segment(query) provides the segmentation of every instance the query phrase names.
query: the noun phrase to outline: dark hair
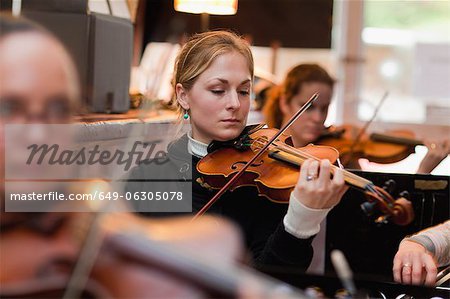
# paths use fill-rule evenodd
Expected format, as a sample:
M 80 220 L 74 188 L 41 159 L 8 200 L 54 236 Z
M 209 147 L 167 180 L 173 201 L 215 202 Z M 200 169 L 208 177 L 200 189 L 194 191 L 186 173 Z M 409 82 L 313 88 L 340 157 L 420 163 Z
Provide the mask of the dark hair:
M 6 36 L 14 33 L 31 32 L 39 32 L 45 34 L 49 34 L 48 31 L 38 24 L 27 19 L 20 17 L 15 17 L 10 14 L 4 13 L 0 13 L 0 39 Z
M 274 87 L 269 92 L 269 96 L 264 106 L 263 113 L 264 114 L 266 123 L 269 127 L 280 128 L 282 123 L 283 115 L 279 103 L 281 95 L 285 96 L 287 103 L 290 103 L 293 97 L 299 93 L 303 84 L 307 82 L 318 82 L 326 84 L 333 88 L 335 81 L 327 72 L 327 71 L 317 64 L 300 64 L 291 69 L 286 76 L 282 84 Z

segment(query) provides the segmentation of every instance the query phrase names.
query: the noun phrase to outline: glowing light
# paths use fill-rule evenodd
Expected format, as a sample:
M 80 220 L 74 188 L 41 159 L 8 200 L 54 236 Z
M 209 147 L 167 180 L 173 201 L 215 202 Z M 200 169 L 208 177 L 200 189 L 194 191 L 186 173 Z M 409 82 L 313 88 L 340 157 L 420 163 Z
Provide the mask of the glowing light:
M 174 0 L 174 7 L 176 11 L 198 14 L 205 13 L 215 15 L 232 15 L 236 14 L 237 10 L 238 2 L 237 0 Z
M 382 76 L 389 79 L 393 79 L 397 77 L 398 76 L 400 72 L 400 68 L 398 62 L 394 60 L 387 60 L 383 62 L 380 67 L 380 72 Z

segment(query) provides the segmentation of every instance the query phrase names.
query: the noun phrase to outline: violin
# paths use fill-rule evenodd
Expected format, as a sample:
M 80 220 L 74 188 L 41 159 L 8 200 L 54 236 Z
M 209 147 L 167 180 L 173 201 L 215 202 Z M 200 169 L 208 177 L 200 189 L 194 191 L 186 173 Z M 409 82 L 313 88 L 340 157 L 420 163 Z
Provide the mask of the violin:
M 237 232 L 229 223 L 219 218 L 207 216 L 192 224 L 188 219 L 163 220 L 155 221 L 140 218 L 129 213 L 109 214 L 99 223 L 95 223 L 98 219 L 87 213 L 83 214 L 71 213 L 63 223 L 47 236 L 28 228 L 19 227 L 3 233 L 0 246 L 2 258 L 0 298 L 211 298 L 235 298 L 242 296 L 256 298 L 268 295 L 274 298 L 305 298 L 301 292 L 286 284 L 234 263 L 236 252 L 241 250 L 235 246 L 240 237 Z M 81 245 L 70 241 L 73 234 L 70 229 L 84 230 L 83 225 L 89 230 L 83 233 Z M 63 259 L 66 267 L 57 266 Z M 12 262 L 8 257 L 15 257 Z
M 203 181 L 212 188 L 220 189 L 226 186 L 230 191 L 241 186 L 252 185 L 256 187 L 260 195 L 265 197 L 272 201 L 280 203 L 288 203 L 290 195 L 298 179 L 299 173 L 299 166 L 307 159 L 328 159 L 334 162 L 340 154 L 335 148 L 309 145 L 299 149 L 292 146 L 290 136 L 282 134 L 270 143 L 279 132 L 275 129 L 266 129 L 259 125 L 251 129 L 232 142 L 227 143 L 201 159 L 197 165 L 197 170 L 204 175 Z M 370 181 L 343 169 L 345 183 L 351 187 L 361 190 L 367 195 L 369 201 L 361 207 L 368 214 L 372 214 L 376 209 L 383 215 L 377 218 L 377 222 L 383 222 L 388 219 L 399 225 L 406 225 L 412 222 L 414 215 L 411 204 L 408 200 L 402 197 L 395 199 L 381 187 L 376 186 Z M 337 166 L 332 166 L 331 173 L 336 172 Z M 233 177 L 239 177 L 231 182 Z M 216 147 L 212 143 L 211 148 Z M 255 160 L 256 155 L 260 155 Z
M 414 139 L 414 133 L 407 130 L 393 130 L 382 134 L 376 133 L 366 134 L 363 129 L 350 125 L 345 125 L 337 127 L 331 126 L 325 130 L 316 143 L 322 145 L 330 146 L 338 150 L 340 154 L 340 158 L 343 165 L 349 165 L 352 161 L 356 161 L 360 158 L 364 158 L 377 163 L 393 163 L 403 160 L 411 154 L 415 152 L 415 146 L 425 144 L 420 140 Z

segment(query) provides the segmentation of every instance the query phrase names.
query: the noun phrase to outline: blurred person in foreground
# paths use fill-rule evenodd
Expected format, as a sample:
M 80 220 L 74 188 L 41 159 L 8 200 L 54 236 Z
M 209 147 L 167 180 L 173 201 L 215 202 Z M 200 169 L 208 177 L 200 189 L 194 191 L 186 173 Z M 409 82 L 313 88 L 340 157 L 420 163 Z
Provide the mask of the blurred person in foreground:
M 0 18 L 0 110 L 1 114 L 0 127 L 0 163 L 1 171 L 0 200 L 1 204 L 0 225 L 0 286 L 0 296 L 7 290 L 28 292 L 32 286 L 40 285 L 45 288 L 45 283 L 55 278 L 62 278 L 65 282 L 71 274 L 78 260 L 83 241 L 80 237 L 80 227 L 89 223 L 89 213 L 9 213 L 5 211 L 5 143 L 4 136 L 6 124 L 29 124 L 31 131 L 35 124 L 68 124 L 72 122 L 72 116 L 79 103 L 79 89 L 76 70 L 68 52 L 56 38 L 44 29 L 24 19 L 2 14 Z M 187 252 L 198 251 L 200 246 L 204 255 L 216 254 L 220 249 L 225 249 L 221 256 L 225 262 L 232 261 L 241 256 L 242 248 L 239 231 L 228 222 L 218 218 L 208 217 L 191 224 L 188 219 L 172 219 L 156 221 L 139 221 L 130 213 L 118 213 L 107 219 L 106 230 L 112 227 L 128 227 L 131 223 L 136 224 L 143 237 L 148 236 L 182 248 Z M 109 286 L 108 291 L 116 297 L 135 297 L 139 298 L 155 296 L 172 297 L 198 297 L 204 295 L 201 289 L 191 287 L 188 282 L 163 272 L 158 273 L 158 267 L 152 268 L 129 261 L 116 256 L 113 250 L 103 250 L 90 274 L 97 278 L 97 283 Z M 24 182 L 22 192 L 34 192 Z M 54 191 L 47 188 L 38 191 Z

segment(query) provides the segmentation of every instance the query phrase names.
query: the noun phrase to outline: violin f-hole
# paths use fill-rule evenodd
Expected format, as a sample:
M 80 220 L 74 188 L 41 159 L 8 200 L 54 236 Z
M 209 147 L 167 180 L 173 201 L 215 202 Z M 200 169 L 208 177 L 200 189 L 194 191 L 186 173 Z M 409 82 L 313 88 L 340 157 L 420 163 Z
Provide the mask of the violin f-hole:
M 236 162 L 231 165 L 231 169 L 236 170 L 238 169 L 238 165 L 244 165 L 248 162 L 244 161 L 238 161 Z M 253 167 L 258 167 L 264 164 L 264 160 L 259 160 L 261 161 L 257 162 L 256 161 L 249 166 Z

